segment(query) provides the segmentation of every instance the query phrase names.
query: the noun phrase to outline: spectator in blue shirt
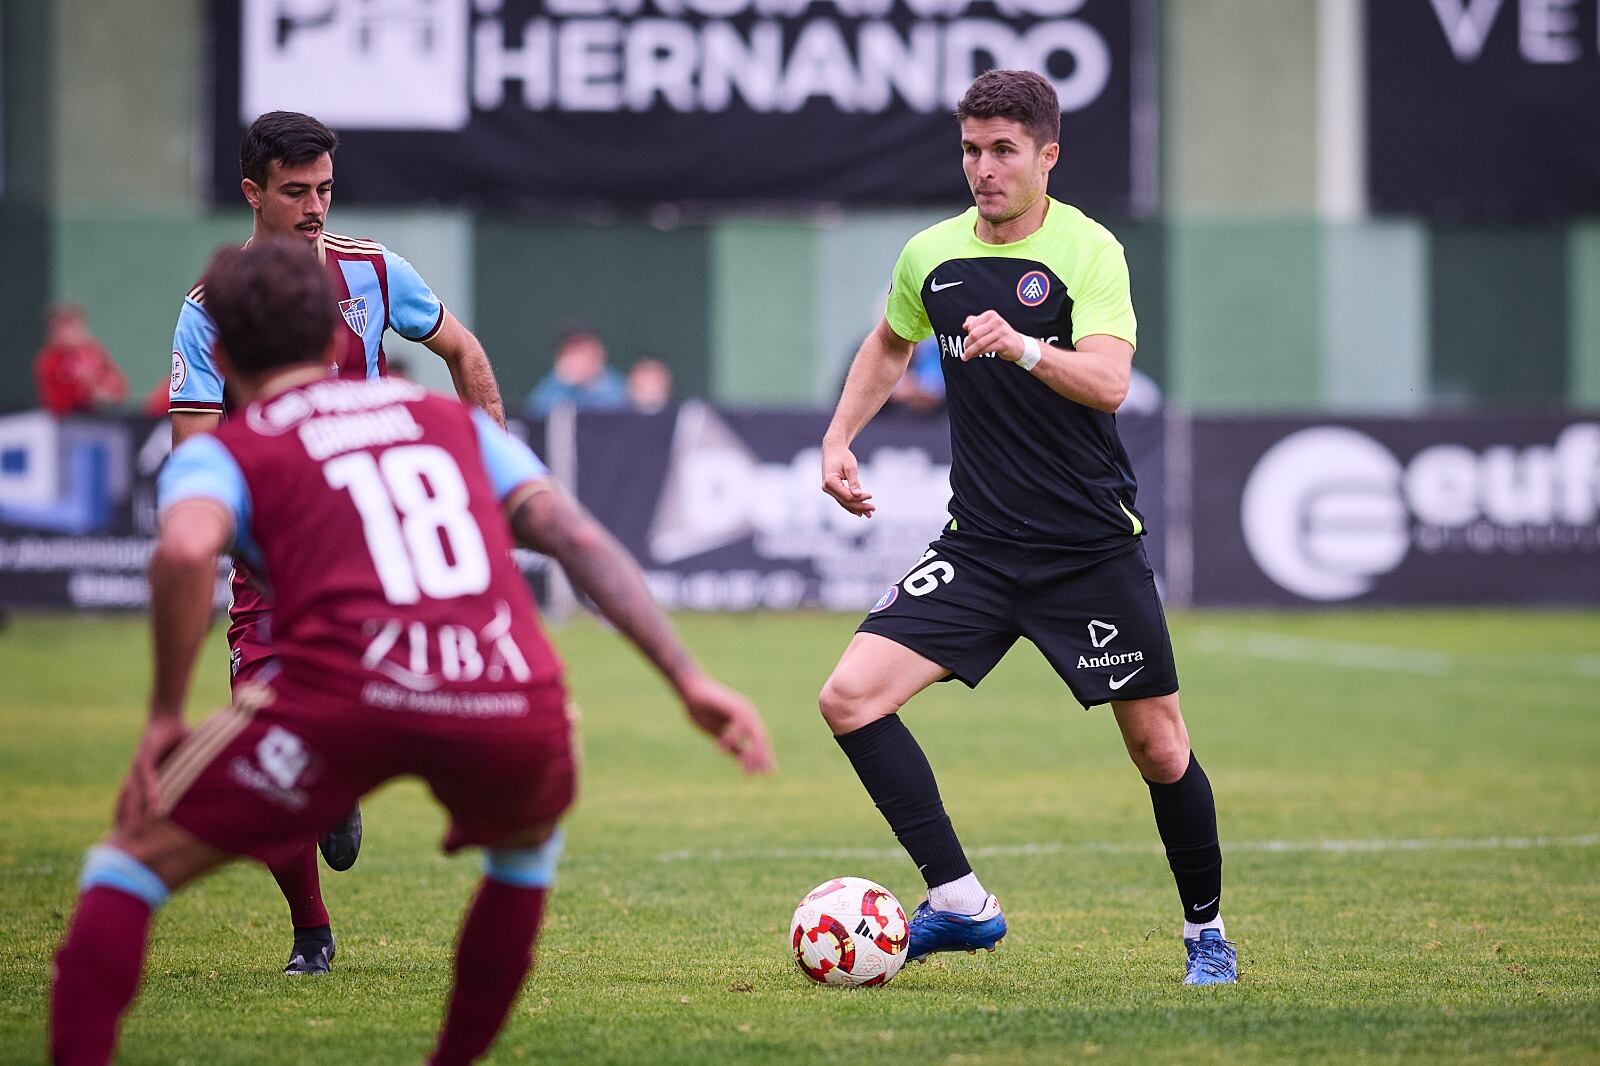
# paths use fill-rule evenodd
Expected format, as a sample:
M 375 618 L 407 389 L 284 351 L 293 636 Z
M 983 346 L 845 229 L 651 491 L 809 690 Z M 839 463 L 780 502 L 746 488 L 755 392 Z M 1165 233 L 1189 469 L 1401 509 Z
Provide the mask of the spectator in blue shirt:
M 544 419 L 558 406 L 570 405 L 580 410 L 616 410 L 628 407 L 627 389 L 623 377 L 607 364 L 606 348 L 598 336 L 589 330 L 575 329 L 565 332 L 558 341 L 552 370 L 531 392 L 525 404 L 525 413 L 532 419 Z

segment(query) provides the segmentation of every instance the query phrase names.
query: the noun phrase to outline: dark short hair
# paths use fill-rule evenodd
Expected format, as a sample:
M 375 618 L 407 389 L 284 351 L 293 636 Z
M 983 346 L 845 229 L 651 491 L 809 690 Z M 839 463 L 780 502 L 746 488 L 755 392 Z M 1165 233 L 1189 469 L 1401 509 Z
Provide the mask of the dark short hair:
M 311 162 L 325 154 L 332 154 L 338 146 L 338 135 L 314 117 L 297 112 L 273 111 L 261 115 L 248 127 L 240 148 L 241 175 L 265 187 L 271 162 L 277 161 L 281 166 L 296 166 Z
M 254 240 L 246 247 L 225 246 L 214 255 L 202 280 L 205 308 L 217 326 L 219 342 L 231 363 L 240 370 L 253 375 L 280 367 L 319 362 L 338 321 L 336 298 L 326 273 L 309 243 L 287 237 Z
M 971 118 L 999 118 L 1012 120 L 1022 125 L 1040 148 L 1060 140 L 1060 103 L 1055 89 L 1050 81 L 1038 73 L 1022 70 L 990 70 L 978 76 L 963 96 L 955 113 L 958 122 Z
M 604 347 L 604 343 L 595 330 L 585 326 L 568 326 L 558 335 L 554 350 L 558 352 L 577 345 L 594 343 Z

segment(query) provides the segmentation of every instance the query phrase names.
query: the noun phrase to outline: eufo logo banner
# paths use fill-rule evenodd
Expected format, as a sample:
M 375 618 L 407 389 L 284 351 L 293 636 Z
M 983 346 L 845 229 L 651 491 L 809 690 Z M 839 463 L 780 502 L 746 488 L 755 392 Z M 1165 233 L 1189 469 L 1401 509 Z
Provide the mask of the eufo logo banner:
M 261 112 L 285 108 L 314 114 L 339 131 L 348 146 L 339 159 L 340 197 L 361 202 L 471 199 L 476 203 L 796 200 L 959 203 L 967 198 L 951 111 L 973 76 L 993 67 L 1031 68 L 1050 78 L 1060 95 L 1068 150 L 1061 173 L 1079 202 L 1094 212 L 1145 212 L 1154 208 L 1154 0 L 746 0 L 213 0 L 215 116 L 212 192 L 221 203 L 237 200 L 237 147 L 242 130 Z
M 1197 603 L 1600 603 L 1600 421 L 1486 416 L 1330 423 L 1197 420 L 1195 427 L 1196 482 L 1194 541 Z

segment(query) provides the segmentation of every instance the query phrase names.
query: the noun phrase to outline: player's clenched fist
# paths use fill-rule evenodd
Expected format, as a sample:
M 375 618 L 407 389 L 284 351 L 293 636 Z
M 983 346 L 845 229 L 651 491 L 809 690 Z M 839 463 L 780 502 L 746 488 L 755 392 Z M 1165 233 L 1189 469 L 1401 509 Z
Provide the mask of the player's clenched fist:
M 1024 342 L 1020 334 L 1009 326 L 997 311 L 991 309 L 966 318 L 963 325 L 968 337 L 961 357 L 964 362 L 991 352 L 1008 361 L 1017 361 L 1024 353 Z

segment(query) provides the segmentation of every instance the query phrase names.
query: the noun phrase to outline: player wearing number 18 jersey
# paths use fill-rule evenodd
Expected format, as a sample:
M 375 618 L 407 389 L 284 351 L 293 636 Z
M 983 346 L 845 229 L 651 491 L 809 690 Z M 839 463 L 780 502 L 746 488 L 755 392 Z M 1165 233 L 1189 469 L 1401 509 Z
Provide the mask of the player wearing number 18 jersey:
M 955 678 L 974 688 L 1020 637 L 1036 645 L 1084 707 L 1110 702 L 1130 756 L 1148 784 L 1157 824 L 1180 895 L 1189 960 L 1186 984 L 1235 981 L 1237 967 L 1220 918 L 1221 861 L 1211 787 L 1191 750 L 1178 699 L 1178 679 L 1161 603 L 1142 546 L 1134 473 L 1116 432 L 1114 413 L 1128 389 L 1137 330 L 1122 249 L 1106 229 L 1045 192 L 1059 153 L 1060 106 L 1050 81 L 1030 71 L 989 71 L 972 83 L 958 110 L 964 168 L 976 207 L 911 238 L 896 265 L 884 320 L 860 348 L 823 444 L 823 488 L 851 513 L 871 516 L 871 498 L 859 483 L 850 444 L 904 371 L 914 343 L 933 334 L 941 347 L 952 443 L 950 524 L 903 580 L 889 589 L 864 621 L 822 690 L 820 706 L 840 746 L 926 879 L 930 894 L 911 920 L 910 958 L 957 949 L 993 948 L 1006 933 L 1005 919 L 974 873 L 946 814 L 930 765 L 897 712 L 929 683 Z
M 636 562 L 548 476 L 536 457 L 482 414 L 404 381 L 328 380 L 323 361 L 337 320 L 325 275 L 303 246 L 269 240 L 219 253 L 207 275 L 225 363 L 244 403 L 240 416 L 178 448 L 161 477 L 162 525 L 150 572 L 156 667 L 150 719 L 119 800 L 116 831 L 85 862 L 78 907 L 57 958 L 51 1020 L 52 1055 L 57 1063 L 105 1063 L 113 1052 L 118 1022 L 140 982 L 150 915 L 172 891 L 238 855 L 267 860 L 301 842 L 378 784 L 405 773 L 422 777 L 451 817 L 445 848 L 487 848 L 486 874 L 461 931 L 454 988 L 432 1063 L 469 1063 L 493 1041 L 526 973 L 561 843 L 556 822 L 574 798 L 575 768 L 560 665 L 536 622 L 528 590 L 510 555 L 514 540 L 549 554 L 675 687 L 690 717 L 753 773 L 771 768 L 771 754 L 760 719 L 748 702 L 701 671 L 651 600 Z M 188 736 L 181 717 L 187 683 L 208 622 L 217 554 L 230 546 L 272 587 L 275 664 L 235 692 L 234 704 Z
M 501 400 L 487 357 L 477 339 L 449 312 L 408 261 L 373 241 L 325 232 L 327 214 L 331 207 L 337 134 L 313 117 L 294 112 L 268 112 L 250 123 L 240 147 L 241 191 L 253 214 L 252 241 L 272 236 L 302 241 L 312 248 L 327 274 L 341 325 L 330 348 L 329 373 L 343 379 L 378 378 L 387 374 L 386 332 L 421 343 L 445 360 L 460 397 L 503 421 Z M 269 867 L 288 903 L 295 936 L 285 974 L 327 973 L 335 950 L 329 915 L 322 899 L 316 843 L 333 869 L 346 870 L 356 861 L 361 839 L 360 808 L 353 808 L 296 851 L 279 857 Z M 216 325 L 207 309 L 204 284 L 195 286 L 182 305 L 174 337 L 169 402 L 174 448 L 195 434 L 213 430 L 236 399 L 215 355 Z M 236 559 L 228 635 L 233 683 L 247 683 L 272 664 L 271 602 Z

